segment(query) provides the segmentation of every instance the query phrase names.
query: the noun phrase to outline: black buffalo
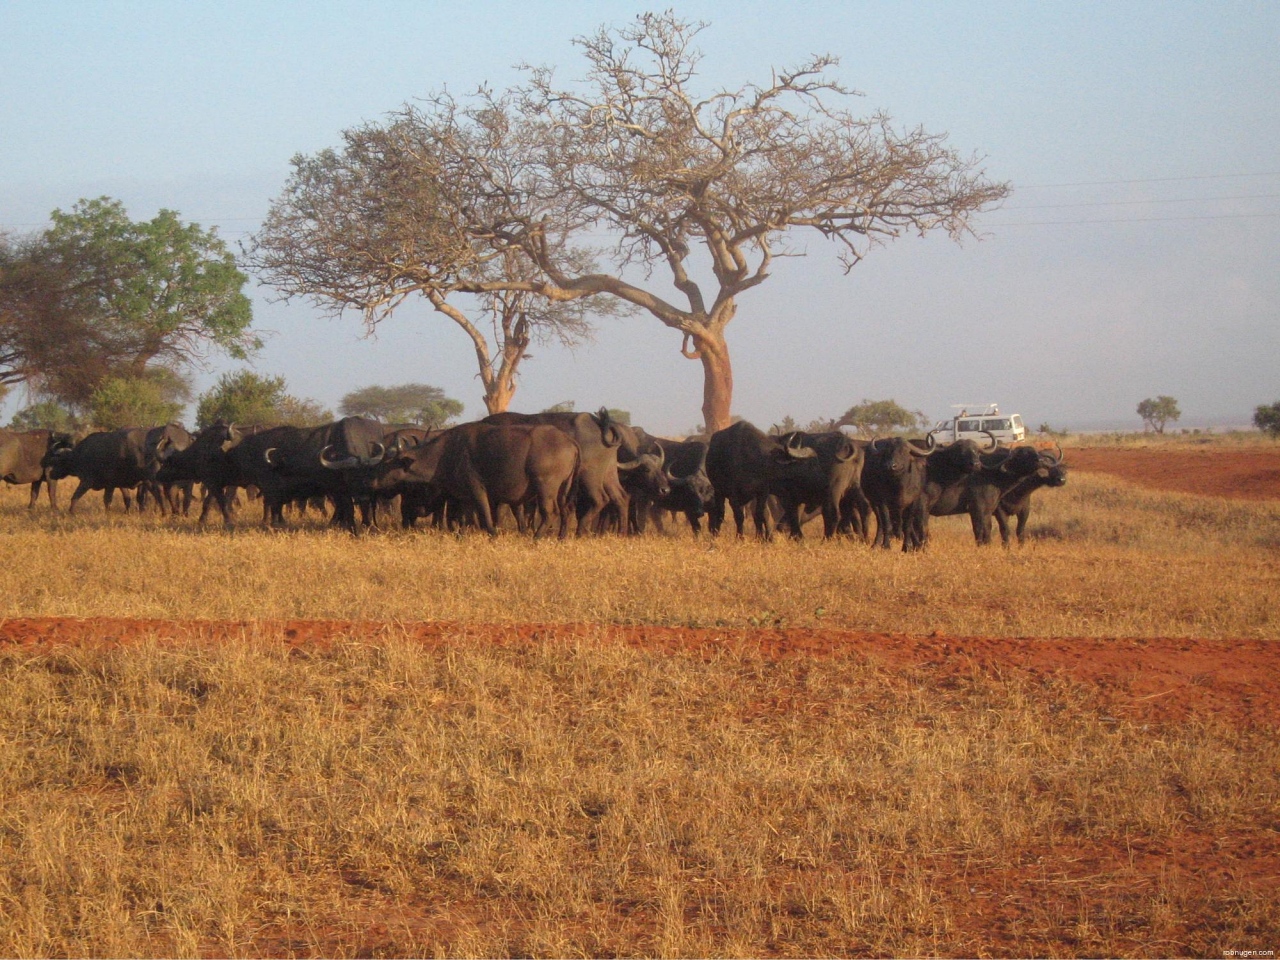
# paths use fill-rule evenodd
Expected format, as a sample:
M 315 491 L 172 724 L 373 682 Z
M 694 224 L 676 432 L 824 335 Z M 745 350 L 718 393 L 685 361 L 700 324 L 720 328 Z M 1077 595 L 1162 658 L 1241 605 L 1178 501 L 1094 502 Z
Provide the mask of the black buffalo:
M 424 500 L 421 485 L 405 484 L 408 476 L 405 470 L 403 456 L 446 432 L 442 429 L 430 429 L 415 425 L 397 425 L 387 427 L 383 441 L 385 450 L 381 463 L 372 471 L 364 470 L 351 474 L 353 492 L 364 525 L 376 528 L 379 508 L 387 505 L 398 496 L 401 500 L 401 515 L 405 526 L 412 527 L 416 518 L 428 512 L 435 512 L 439 521 L 443 519 L 443 499 L 433 495 Z
M 665 467 L 665 450 L 642 432 L 637 431 L 640 453 L 635 459 L 618 463 L 620 481 L 628 497 L 628 513 L 617 518 L 621 522 L 625 520 L 628 532 L 641 533 L 642 529 L 636 521 L 637 511 L 644 509 L 643 505 L 649 504 L 669 498 L 672 490 L 672 479 L 667 473 Z
M 77 476 L 79 484 L 70 501 L 68 511 L 73 514 L 80 498 L 90 490 L 104 490 L 104 508 L 109 508 L 113 492 L 120 489 L 126 512 L 130 509 L 133 491 L 144 484 L 151 486 L 163 514 L 169 501 L 160 495 L 157 476 L 161 466 L 161 455 L 168 449 L 184 449 L 191 441 L 190 435 L 180 426 L 174 424 L 152 428 L 126 428 L 90 434 L 69 450 L 60 450 L 50 457 L 50 477 L 57 479 L 67 476 Z
M 402 495 L 426 505 L 445 500 L 464 510 L 473 511 L 481 528 L 496 536 L 495 509 L 502 504 L 511 508 L 522 533 L 526 528 L 525 507 L 532 504 L 536 512 L 534 535 L 541 535 L 554 514 L 559 516 L 559 537 L 567 536 L 572 492 L 580 464 L 579 445 L 561 429 L 552 425 L 519 423 L 493 424 L 481 421 L 453 427 L 385 463 L 383 470 L 398 471 Z
M 348 417 L 335 422 L 309 428 L 278 425 L 243 439 L 228 452 L 238 473 L 261 491 L 264 509 L 264 524 L 283 524 L 283 507 L 289 502 L 324 497 L 334 504 L 333 523 L 356 531 L 354 499 L 382 462 L 386 449 L 386 426 L 378 421 L 360 417 Z
M 801 470 L 816 474 L 815 464 L 817 452 L 807 444 L 802 433 L 793 432 L 781 437 L 767 435 L 745 420 L 713 433 L 708 443 L 706 470 L 714 491 L 709 523 L 712 534 L 718 534 L 723 522 L 726 501 L 732 510 L 738 536 L 744 535 L 746 505 L 752 504 L 757 536 L 767 540 L 772 534 L 768 505 L 769 497 L 787 486 L 788 482 Z
M 945 500 L 958 495 L 968 487 L 969 481 L 983 469 L 982 453 L 975 441 L 964 439 L 948 445 L 931 449 L 924 461 L 924 478 L 916 508 L 911 510 L 911 521 L 904 537 L 904 549 L 921 548 L 928 542 L 928 517 L 935 512 L 935 506 Z
M 991 523 L 1004 496 L 1012 492 L 1030 478 L 1043 471 L 1047 471 L 1058 459 L 1051 454 L 1043 453 L 1030 446 L 1018 446 L 981 454 L 981 468 L 960 483 L 953 485 L 930 500 L 929 511 L 931 516 L 945 516 L 967 514 L 970 518 L 975 540 L 980 545 L 990 544 L 991 540 Z M 1007 545 L 1007 531 L 1003 533 Z
M 1067 483 L 1067 468 L 1061 459 L 1060 447 L 1057 454 L 1042 453 L 1042 468 L 1004 493 L 995 512 L 1003 543 L 1008 546 L 1010 538 L 1009 521 L 1011 517 L 1016 519 L 1016 534 L 1019 544 L 1023 542 L 1025 529 L 1030 515 L 1032 494 L 1043 487 L 1057 488 Z
M 29 510 L 35 507 L 42 484 L 46 486 L 50 508 L 57 511 L 57 481 L 50 476 L 52 458 L 62 450 L 70 451 L 73 446 L 71 435 L 44 429 L 24 431 L 13 431 L 0 429 L 0 479 L 11 484 L 31 484 Z
M 920 503 L 920 496 L 925 484 L 927 451 L 916 446 L 906 439 L 898 437 L 873 439 L 866 447 L 861 486 L 877 518 L 877 528 L 874 543 L 885 549 L 889 549 L 893 537 L 902 536 L 904 551 L 918 546 L 910 523 Z
M 701 533 L 701 520 L 710 508 L 715 492 L 706 473 L 706 462 L 709 446 L 706 441 L 695 439 L 679 441 L 647 435 L 638 431 L 642 453 L 655 453 L 661 450 L 663 470 L 668 480 L 668 492 L 664 495 L 650 495 L 647 491 L 633 492 L 630 507 L 630 526 L 635 532 L 643 533 L 648 519 L 652 519 L 660 532 L 664 532 L 662 515 L 666 512 L 684 513 L 695 536 Z
M 837 430 L 819 433 L 799 433 L 798 437 L 805 447 L 814 450 L 815 456 L 800 468 L 787 473 L 776 480 L 772 493 L 777 497 L 786 523 L 793 537 L 801 537 L 801 508 L 821 509 L 825 538 L 831 538 L 838 532 L 851 533 L 864 538 L 869 528 L 870 504 L 862 490 L 861 479 L 865 463 L 866 441 L 856 440 Z
M 197 432 L 186 449 L 167 448 L 159 453 L 160 467 L 156 477 L 159 483 L 201 483 L 205 492 L 198 523 L 204 525 L 213 506 L 219 507 L 225 525 L 231 526 L 237 490 L 243 488 L 255 489 L 259 476 L 247 476 L 229 453 L 245 438 L 257 434 L 268 428 L 258 425 L 232 425 L 220 420 Z M 263 474 L 269 468 L 263 463 Z
M 578 535 L 597 530 L 601 515 L 608 508 L 612 508 L 623 523 L 628 515 L 629 497 L 620 480 L 618 463 L 633 461 L 639 456 L 638 440 L 631 428 L 614 420 L 603 407 L 598 413 L 551 412 L 538 414 L 502 413 L 490 415 L 481 422 L 493 425 L 547 425 L 559 429 L 577 443 L 581 457 L 577 478 Z

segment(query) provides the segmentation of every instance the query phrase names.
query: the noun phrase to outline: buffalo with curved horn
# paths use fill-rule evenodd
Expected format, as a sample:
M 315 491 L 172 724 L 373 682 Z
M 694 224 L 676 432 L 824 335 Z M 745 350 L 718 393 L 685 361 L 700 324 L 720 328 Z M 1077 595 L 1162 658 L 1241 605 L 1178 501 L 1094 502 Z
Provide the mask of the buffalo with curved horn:
M 893 537 L 902 537 L 904 551 L 921 546 L 911 522 L 913 512 L 918 510 L 926 477 L 926 462 L 931 452 L 904 438 L 875 438 L 867 446 L 861 486 L 877 517 L 877 530 L 874 543 L 885 549 L 889 549 Z
M 1054 488 L 1064 486 L 1067 481 L 1067 466 L 1064 462 L 1061 446 L 1055 443 L 1056 453 L 1038 451 L 1039 469 L 1012 487 L 1002 495 L 994 513 L 999 527 L 1003 543 L 1008 546 L 1010 540 L 1009 521 L 1011 517 L 1016 519 L 1016 537 L 1020 544 L 1024 542 L 1024 535 L 1030 513 L 1032 494 L 1043 487 Z
M 723 522 L 726 501 L 732 509 L 738 537 L 744 536 L 745 506 L 752 504 L 757 537 L 770 540 L 772 533 L 767 501 L 772 496 L 791 496 L 796 503 L 801 499 L 788 493 L 789 485 L 799 483 L 806 485 L 814 483 L 821 473 L 817 453 L 803 432 L 793 431 L 781 437 L 766 434 L 747 421 L 741 421 L 713 434 L 709 440 L 706 468 L 714 493 L 709 524 L 712 534 L 718 534 Z M 792 535 L 798 533 L 798 523 L 792 526 Z M 813 474 L 800 481 L 800 474 Z
M 1033 447 L 1021 446 L 1017 447 L 1003 447 L 995 451 L 979 454 L 979 468 L 948 485 L 927 484 L 928 510 L 930 517 L 969 514 L 976 542 L 980 545 L 990 543 L 990 522 L 1003 495 L 1042 467 L 1038 452 Z
M 706 441 L 698 439 L 674 440 L 649 435 L 636 428 L 642 453 L 661 452 L 664 473 L 668 484 L 668 493 L 661 497 L 651 497 L 647 492 L 631 490 L 629 530 L 643 535 L 648 520 L 652 518 L 660 533 L 664 533 L 663 515 L 668 511 L 684 513 L 695 536 L 701 533 L 701 518 L 707 513 L 714 496 L 714 491 L 706 472 L 706 462 L 709 445 Z

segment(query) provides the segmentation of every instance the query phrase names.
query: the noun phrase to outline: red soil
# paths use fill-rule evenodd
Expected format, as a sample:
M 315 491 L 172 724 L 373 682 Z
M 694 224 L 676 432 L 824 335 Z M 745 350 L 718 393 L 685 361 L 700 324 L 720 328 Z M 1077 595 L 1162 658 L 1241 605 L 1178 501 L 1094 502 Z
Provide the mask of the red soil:
M 1267 500 L 1280 499 L 1280 444 L 1273 450 L 1262 448 L 1231 450 L 1206 445 L 1203 449 L 1162 450 L 1158 448 L 1127 449 L 1097 448 L 1066 448 L 1063 460 L 1071 470 L 1106 473 L 1140 485 L 1171 491 L 1237 499 Z
M 618 625 L 405 623 L 317 620 L 263 621 L 182 621 L 111 618 L 15 618 L 0 620 L 0 644 L 42 645 L 131 643 L 149 636 L 172 642 L 211 642 L 245 635 L 297 646 L 324 645 L 342 637 L 364 640 L 405 636 L 431 649 L 457 645 L 516 646 L 533 643 L 619 643 L 638 648 L 709 656 L 726 651 L 767 659 L 853 657 L 896 670 L 925 672 L 933 684 L 976 674 L 1018 675 L 1033 681 L 1057 678 L 1093 686 L 1117 717 L 1163 722 L 1212 717 L 1231 724 L 1280 727 L 1280 702 L 1273 694 L 1280 686 L 1280 643 L 1264 640 L 1218 640 L 1170 638 L 1114 639 L 1082 638 L 1057 639 L 931 636 L 926 637 L 813 628 L 713 629 Z

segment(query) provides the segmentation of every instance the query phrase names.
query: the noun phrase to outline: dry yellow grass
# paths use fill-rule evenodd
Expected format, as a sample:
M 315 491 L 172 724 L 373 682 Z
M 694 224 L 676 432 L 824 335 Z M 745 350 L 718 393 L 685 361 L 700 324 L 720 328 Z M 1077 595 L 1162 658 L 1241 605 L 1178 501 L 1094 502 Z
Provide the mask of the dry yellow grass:
M 389 628 L 379 640 L 289 651 L 258 628 L 224 646 L 154 640 L 135 647 L 0 649 L 0 955 L 975 955 L 1220 955 L 1227 949 L 1271 949 L 1280 937 L 1275 881 L 1280 852 L 1280 752 L 1273 732 L 1198 721 L 1170 728 L 1116 720 L 1096 687 L 978 672 L 940 685 L 927 670 L 890 670 L 854 657 L 773 661 L 740 652 L 663 654 L 608 644 L 588 630 L 574 646 L 539 644 L 488 650 L 460 641 L 427 654 Z M 310 523 L 290 532 L 196 530 L 192 521 L 102 512 L 95 495 L 76 518 L 25 511 L 25 491 L 0 491 L 0 618 L 35 615 L 234 619 L 274 618 L 819 626 L 954 635 L 1276 637 L 1280 505 L 1154 494 L 1098 476 L 1073 476 L 1067 488 L 1041 495 L 1026 547 L 976 549 L 964 519 L 935 521 L 930 549 L 919 555 L 874 552 L 855 543 L 696 541 L 687 535 L 553 542 L 398 532 L 353 538 Z M 1216 872 L 1175 870 L 1195 850 Z
M 1259 877 L 1247 858 L 1274 841 L 1280 754 L 1272 731 L 1244 731 L 1200 723 L 1156 731 L 1108 717 L 1089 692 L 1065 682 L 1034 683 L 977 675 L 940 689 L 921 673 L 888 671 L 854 659 L 767 661 L 740 654 L 666 655 L 591 642 L 498 649 L 461 646 L 427 656 L 416 645 L 394 639 L 295 651 L 249 639 L 224 645 L 0 651 L 0 953 L 7 955 L 359 955 L 539 956 L 978 955 L 995 949 L 1016 955 L 1206 955 L 1273 944 L 1280 927 L 1273 877 Z M 1164 868 L 1162 855 L 1199 848 L 1236 867 L 1207 878 Z
M 1274 637 L 1280 630 L 1272 598 L 1280 584 L 1280 504 L 1239 502 L 1148 492 L 1098 475 L 1079 475 L 1061 490 L 1042 492 L 1032 520 L 1032 541 L 1019 549 L 975 548 L 966 518 L 935 518 L 932 545 L 920 556 L 875 551 L 848 541 L 822 543 L 812 525 L 804 543 L 693 539 L 685 530 L 676 535 L 535 543 L 511 533 L 496 540 L 423 531 L 352 537 L 313 521 L 281 534 L 260 530 L 248 509 L 241 529 L 199 531 L 191 520 L 103 513 L 95 495 L 74 518 L 24 510 L 21 492 L 8 490 L 0 502 L 0 541 L 9 560 L 0 570 L 0 616 L 42 615 L 215 618 L 346 618 L 491 622 L 611 622 L 709 626 L 816 625 L 917 633 L 1028 635 Z

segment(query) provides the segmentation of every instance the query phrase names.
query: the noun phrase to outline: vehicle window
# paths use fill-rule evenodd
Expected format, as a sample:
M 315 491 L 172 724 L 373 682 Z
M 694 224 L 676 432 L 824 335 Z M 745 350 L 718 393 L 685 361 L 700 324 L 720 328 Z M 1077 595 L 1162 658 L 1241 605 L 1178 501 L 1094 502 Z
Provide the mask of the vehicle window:
M 976 420 L 962 420 L 957 422 L 957 429 L 961 432 L 976 432 L 980 430 L 980 421 Z
M 991 431 L 1006 431 L 1011 429 L 1010 421 L 1007 419 L 991 419 L 984 422 L 984 429 Z

